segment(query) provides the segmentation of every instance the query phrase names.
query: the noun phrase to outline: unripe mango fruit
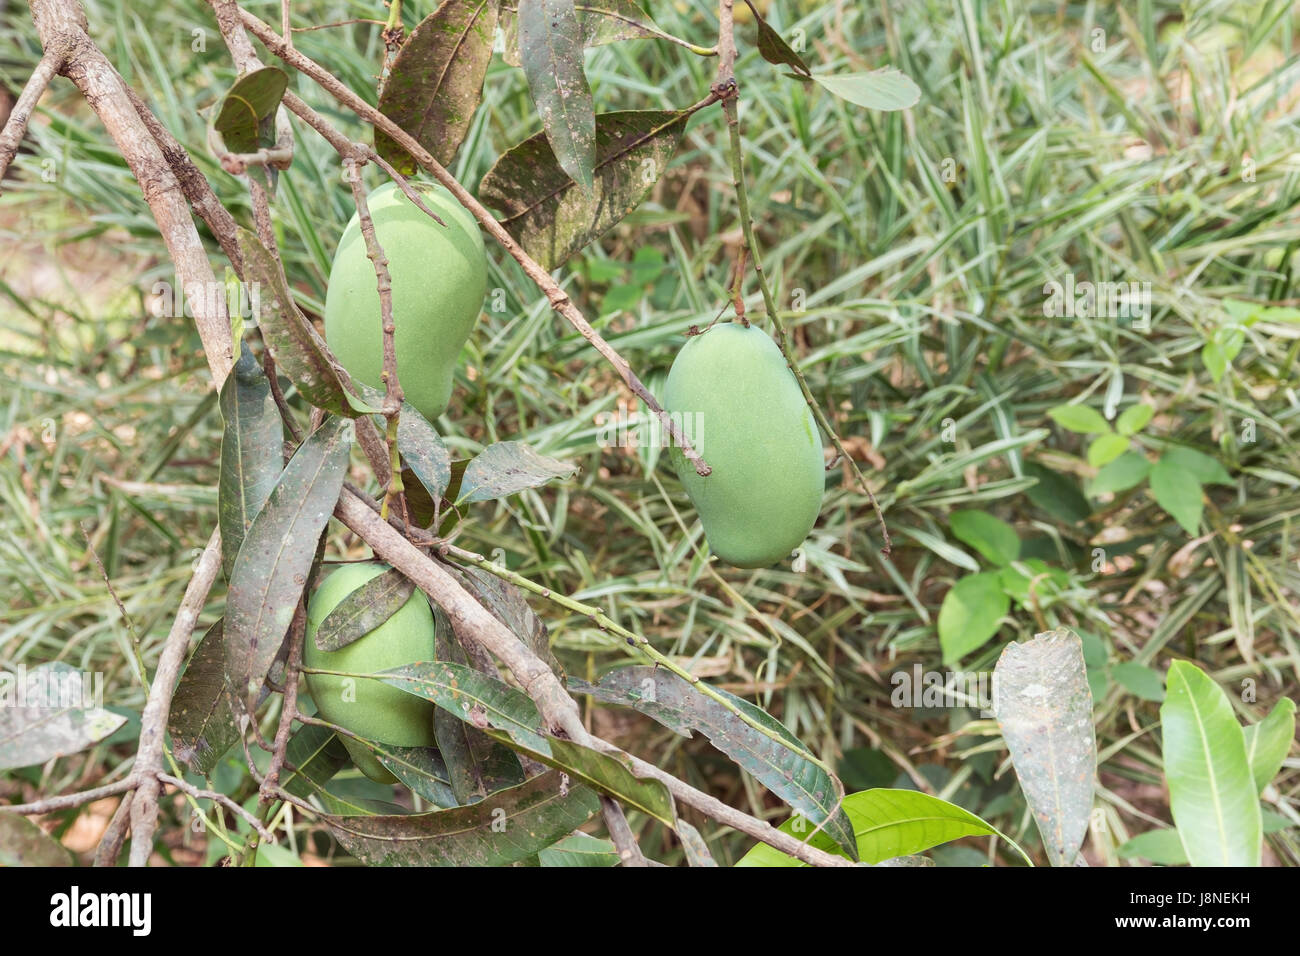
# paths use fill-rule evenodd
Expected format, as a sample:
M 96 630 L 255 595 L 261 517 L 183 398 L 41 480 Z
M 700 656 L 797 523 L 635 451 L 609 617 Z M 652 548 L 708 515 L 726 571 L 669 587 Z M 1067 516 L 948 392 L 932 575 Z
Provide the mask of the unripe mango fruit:
M 782 354 L 770 337 L 759 329 L 734 322 L 719 324 L 689 339 L 672 364 L 661 403 L 674 417 L 691 443 L 713 469 L 709 476 L 700 476 L 674 443 L 671 456 L 676 472 L 698 512 L 710 547 L 720 558 L 739 568 L 767 567 L 785 558 L 802 543 L 819 517 L 825 482 L 823 455 L 815 421 Z
M 321 651 L 315 644 L 316 633 L 328 614 L 349 594 L 388 568 L 375 562 L 341 565 L 322 582 L 308 602 L 303 658 L 304 667 L 364 674 L 435 659 L 435 626 L 432 612 L 423 593 L 417 590 L 385 623 L 336 651 Z M 322 718 L 362 737 L 381 743 L 406 747 L 434 745 L 433 703 L 378 680 L 308 673 L 305 681 Z M 338 735 L 355 763 L 368 777 L 384 784 L 395 779 L 368 749 L 342 734 Z
M 481 234 L 473 217 L 445 188 L 433 183 L 412 183 L 425 205 L 447 224 L 443 227 L 418 208 L 392 182 L 376 189 L 366 197 L 377 239 L 387 259 L 391 281 L 398 377 L 407 400 L 431 422 L 444 412 L 449 402 L 457 359 L 481 311 L 487 280 L 486 258 Z M 374 267 L 368 256 L 358 217 L 355 213 L 340 239 L 331 270 L 325 304 L 325 337 L 332 351 L 355 380 L 382 389 L 383 347 L 380 300 Z

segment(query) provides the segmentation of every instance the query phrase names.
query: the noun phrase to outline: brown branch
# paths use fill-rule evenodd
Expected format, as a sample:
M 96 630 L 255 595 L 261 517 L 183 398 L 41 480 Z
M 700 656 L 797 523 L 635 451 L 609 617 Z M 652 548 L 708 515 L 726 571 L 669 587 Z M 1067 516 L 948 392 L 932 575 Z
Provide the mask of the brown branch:
M 130 855 L 130 866 L 146 866 L 151 851 L 157 823 L 159 782 L 162 771 L 165 730 L 175 686 L 193 631 L 221 565 L 221 539 L 219 530 L 214 530 L 186 589 L 179 609 L 163 648 L 141 720 L 141 734 L 132 774 L 140 782 L 131 810 L 132 841 Z
M 28 815 L 39 815 L 72 808 L 132 789 L 137 785 L 134 775 L 116 782 L 79 792 L 51 797 L 25 804 L 7 805 L 0 805 L 0 812 L 10 812 Z
M 13 105 L 7 121 L 0 133 L 0 179 L 1 183 L 20 146 L 37 103 L 55 75 L 61 72 L 66 61 L 67 44 L 48 47 L 33 71 L 17 101 Z
M 275 837 L 256 816 L 224 794 L 195 787 L 184 780 L 161 772 L 157 779 L 163 783 L 173 786 L 196 799 L 209 799 L 242 817 L 256 830 L 261 837 L 269 843 L 276 843 Z
M 243 23 L 275 56 L 311 78 L 343 105 L 389 136 L 445 187 L 471 212 L 485 230 L 518 262 L 525 273 L 546 296 L 553 309 L 561 315 L 613 366 L 629 389 L 655 414 L 668 434 L 701 475 L 708 475 L 712 470 L 693 448 L 687 438 L 632 370 L 628 362 L 594 329 L 568 296 L 541 265 L 534 260 L 504 228 L 423 146 L 389 118 L 353 92 L 332 73 L 284 42 L 271 27 L 252 14 L 240 9 Z
M 272 757 L 265 777 L 260 786 L 262 803 L 272 799 L 270 792 L 278 788 L 280 772 L 285 763 L 287 748 L 293 722 L 297 714 L 297 703 L 306 619 L 304 606 L 300 600 L 291 624 L 289 638 L 289 649 L 285 669 L 285 687 L 282 697 L 282 709 L 272 748 Z
M 93 861 L 94 867 L 113 867 L 117 865 L 129 826 L 131 805 L 135 796 L 134 791 L 129 791 L 124 794 L 100 840 Z

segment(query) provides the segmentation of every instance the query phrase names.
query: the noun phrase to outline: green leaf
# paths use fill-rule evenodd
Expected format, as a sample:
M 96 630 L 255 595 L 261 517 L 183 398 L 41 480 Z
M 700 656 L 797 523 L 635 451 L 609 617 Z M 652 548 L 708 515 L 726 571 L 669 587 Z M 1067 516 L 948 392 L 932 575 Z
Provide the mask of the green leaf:
M 438 747 L 447 765 L 450 785 L 460 805 L 468 805 L 482 799 L 492 792 L 522 784 L 526 778 L 519 760 L 514 752 L 478 729 L 465 722 L 454 712 L 438 706 L 434 713 L 434 730 Z M 436 626 L 435 651 L 437 660 L 466 666 L 466 656 L 441 608 L 434 608 Z
M 1172 662 L 1167 677 L 1167 697 L 1161 708 L 1164 769 L 1170 793 L 1170 809 L 1190 863 L 1195 866 L 1260 866 L 1263 828 L 1257 794 L 1247 754 L 1244 734 L 1222 689 L 1195 665 L 1182 661 Z
M 583 46 L 589 48 L 623 40 L 656 37 L 674 39 L 657 27 L 651 17 L 633 0 L 576 0 L 574 6 L 581 28 Z M 517 0 L 502 0 L 501 9 L 508 14 L 504 31 L 505 52 L 502 58 L 512 66 L 521 67 L 518 46 Z
M 920 91 L 916 84 L 905 74 L 895 68 L 882 68 L 875 71 L 849 74 L 822 74 L 810 76 L 813 80 L 833 94 L 856 105 L 875 110 L 891 111 L 911 108 L 920 100 Z
M 1117 851 L 1118 855 L 1126 859 L 1142 858 L 1161 866 L 1187 865 L 1188 859 L 1177 830 L 1172 828 L 1159 828 L 1137 835 L 1120 846 Z
M 362 816 L 326 816 L 322 818 L 336 839 L 354 856 L 367 866 L 503 866 L 522 861 L 545 849 L 587 821 L 599 808 L 598 794 L 586 787 L 566 784 L 557 772 L 546 772 L 517 787 L 501 790 L 474 805 L 419 814 Z
M 341 770 L 351 762 L 348 752 L 339 738 L 332 730 L 318 725 L 304 725 L 295 732 L 289 741 L 286 750 L 286 766 L 281 778 L 282 788 L 302 799 L 307 799 L 316 794 L 322 793 L 326 784 Z
M 416 26 L 400 49 L 379 99 L 378 108 L 425 147 L 443 167 L 450 166 L 469 129 L 474 114 L 482 98 L 483 83 L 492 54 L 498 16 L 496 0 L 444 0 L 439 7 Z M 403 175 L 414 175 L 419 168 L 414 159 L 386 134 L 376 129 L 375 149 Z
M 1135 487 L 1147 478 L 1152 468 L 1151 462 L 1140 453 L 1132 451 L 1126 451 L 1111 462 L 1100 468 L 1096 476 L 1088 485 L 1088 494 L 1095 497 L 1105 493 L 1116 493 Z
M 804 60 L 789 46 L 781 35 L 769 25 L 750 1 L 745 0 L 757 24 L 758 30 L 757 44 L 760 54 L 767 62 L 780 66 L 789 66 L 802 77 L 811 78 L 812 74 Z
M 370 746 L 376 757 L 402 784 L 439 807 L 449 808 L 461 805 L 450 784 L 450 772 L 439 751 L 432 747 L 401 747 L 381 743 Z
M 1141 431 L 1151 420 L 1155 411 L 1154 407 L 1144 403 L 1131 406 L 1121 413 L 1116 423 L 1116 430 L 1122 435 L 1131 437 Z
M 1087 457 L 1089 464 L 1099 468 L 1112 462 L 1128 450 L 1129 439 L 1121 435 L 1109 432 L 1098 437 L 1091 442 L 1088 450 Z
M 245 264 L 247 281 L 256 290 L 257 317 L 266 345 L 277 365 L 311 404 L 328 412 L 354 417 L 359 414 L 377 414 L 383 410 L 376 405 L 370 405 L 358 397 L 358 388 L 333 357 L 323 339 L 298 308 L 292 296 L 279 263 L 251 232 L 239 226 L 237 232 L 239 245 Z
M 1036 479 L 1036 483 L 1027 490 L 1026 494 L 1034 505 L 1065 523 L 1076 524 L 1087 520 L 1091 513 L 1091 507 L 1074 479 L 1031 461 L 1024 464 L 1025 475 Z
M 1158 702 L 1165 700 L 1165 688 L 1161 675 L 1150 667 L 1135 661 L 1123 661 L 1112 666 L 1110 672 L 1113 679 L 1131 693 L 1143 700 Z
M 58 660 L 16 673 L 0 671 L 0 770 L 42 764 L 52 759 L 77 753 L 110 736 L 126 722 L 126 717 L 92 705 L 97 691 L 93 676 Z
M 281 645 L 307 581 L 315 555 L 315 546 L 332 514 L 346 476 L 353 431 L 350 420 L 331 417 L 305 439 L 284 470 L 264 507 L 253 520 L 234 564 L 228 591 L 224 633 L 228 676 L 234 692 L 249 702 L 256 697 Z
M 399 417 L 397 439 L 399 451 L 409 467 L 436 503 L 443 497 L 451 478 L 451 462 L 450 455 L 438 433 L 422 414 L 408 403 L 403 403 Z
M 39 826 L 18 813 L 0 811 L 0 867 L 61 867 L 73 865 L 74 861 L 69 851 Z
M 223 621 L 219 620 L 207 630 L 196 647 L 178 683 L 169 712 L 168 728 L 175 757 L 195 773 L 206 774 L 240 737 L 225 676 L 225 652 L 223 634 Z
M 1257 793 L 1261 793 L 1277 774 L 1288 753 L 1295 734 L 1295 718 L 1296 704 L 1289 698 L 1282 697 L 1275 705 L 1272 711 L 1262 720 L 1244 728 L 1247 755 Z
M 1092 701 L 1080 639 L 1065 627 L 1037 635 L 1030 642 L 1007 644 L 995 668 L 997 722 L 1008 747 L 1021 788 L 1034 815 L 1048 856 L 1054 866 L 1072 866 L 1088 831 L 1094 795 L 1097 757 L 1092 714 Z
M 483 179 L 479 191 L 482 202 L 503 211 L 502 225 L 547 270 L 553 269 L 579 250 L 611 229 L 647 197 L 676 151 L 690 114 L 686 111 L 624 111 L 599 114 L 596 118 L 596 147 L 594 199 L 583 194 L 571 177 L 559 166 L 544 134 L 539 134 L 513 147 L 499 158 Z
M 273 145 L 274 141 L 264 142 L 262 138 L 264 120 L 272 119 L 287 89 L 289 76 L 277 67 L 267 66 L 249 73 L 240 78 L 225 96 L 214 123 L 214 129 L 221 134 L 222 140 L 228 150 L 235 153 L 253 153 L 263 146 Z
M 1048 410 L 1048 414 L 1057 424 L 1071 432 L 1082 434 L 1103 434 L 1111 431 L 1110 426 L 1102 415 L 1091 407 L 1082 405 L 1061 405 Z
M 1152 468 L 1149 475 L 1150 490 L 1157 503 L 1172 516 L 1187 534 L 1193 536 L 1198 533 L 1203 509 L 1202 486 L 1196 475 L 1186 468 L 1177 464 L 1164 455 Z
M 542 732 L 542 720 L 529 696 L 470 668 L 448 662 L 421 662 L 381 672 L 386 683 L 431 701 L 480 730 L 541 762 L 565 771 L 570 776 L 614 796 L 617 800 L 673 828 L 676 814 L 670 794 L 660 781 L 639 778 L 617 758 Z
M 572 0 L 518 0 L 518 16 L 521 60 L 531 95 L 537 107 L 547 139 L 559 165 L 590 199 L 596 160 L 596 126 L 591 91 L 584 72 L 582 34 Z
M 859 855 L 863 862 L 877 864 L 892 858 L 917 854 L 938 845 L 969 836 L 1002 836 L 998 830 L 975 815 L 949 802 L 917 791 L 890 789 L 875 789 L 847 795 L 843 803 L 856 836 Z M 754 847 L 735 865 L 740 866 L 805 866 L 805 864 L 761 842 Z M 832 853 L 837 852 L 830 838 L 823 832 L 813 833 L 813 826 L 805 817 L 797 816 L 779 826 L 780 831 L 796 836 L 811 835 L 804 842 Z
M 405 605 L 415 591 L 414 583 L 397 569 L 389 568 L 347 595 L 329 613 L 321 623 L 315 635 L 315 643 L 318 649 L 325 651 L 335 651 L 352 643 L 380 626 Z
M 1172 468 L 1176 468 L 1190 472 L 1202 485 L 1211 484 L 1219 484 L 1234 487 L 1236 483 L 1217 459 L 1191 448 L 1180 446 L 1171 446 L 1163 451 L 1160 460 Z
M 967 654 L 981 647 L 996 634 L 1001 625 L 1001 619 L 1010 610 L 1010 599 L 1003 589 L 997 572 L 985 572 L 964 577 L 957 581 L 944 598 L 937 621 L 937 626 L 945 664 L 953 665 Z
M 540 866 L 545 867 L 608 867 L 617 866 L 621 861 L 617 850 L 611 841 L 579 832 L 569 835 L 552 846 L 540 851 Z
M 228 578 L 247 529 L 268 498 L 283 468 L 283 426 L 268 380 L 246 344 L 241 342 L 241 356 L 222 386 L 219 400 L 223 423 L 218 491 L 218 510 L 221 532 L 223 567 Z
M 950 530 L 957 539 L 972 547 L 997 566 L 1004 566 L 1017 559 L 1020 552 L 1020 539 L 1012 526 L 985 511 L 973 510 L 954 511 L 949 517 Z
M 825 829 L 833 841 L 852 850 L 853 838 L 848 819 L 841 813 L 834 813 L 838 793 L 833 780 L 826 771 L 785 744 L 804 750 L 803 745 L 784 725 L 748 701 L 721 691 L 734 707 L 779 737 L 775 740 L 755 729 L 718 701 L 707 696 L 676 675 L 653 666 L 619 667 L 604 675 L 597 685 L 571 680 L 570 687 L 602 701 L 630 706 L 686 737 L 698 729 L 711 743 L 815 826 L 825 820 Z
M 477 455 L 466 467 L 457 499 L 458 504 L 502 498 L 530 488 L 538 487 L 554 479 L 568 477 L 578 472 L 577 466 L 541 455 L 521 442 L 507 441 L 491 444 Z
M 688 823 L 679 819 L 676 825 L 676 831 L 683 848 L 688 865 L 692 867 L 717 867 L 718 865 L 709 850 L 706 842 L 697 829 Z

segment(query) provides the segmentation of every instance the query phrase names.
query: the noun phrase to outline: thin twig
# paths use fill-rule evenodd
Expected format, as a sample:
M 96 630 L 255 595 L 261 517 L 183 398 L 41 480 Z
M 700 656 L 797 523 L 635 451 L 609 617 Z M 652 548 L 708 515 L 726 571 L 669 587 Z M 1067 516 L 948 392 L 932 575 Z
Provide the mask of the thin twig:
M 275 837 L 256 816 L 224 794 L 209 790 L 200 789 L 179 778 L 161 772 L 157 778 L 163 783 L 173 786 L 196 799 L 210 799 L 245 819 L 267 843 L 276 843 Z
M 306 618 L 304 607 L 300 600 L 289 633 L 289 653 L 286 661 L 285 684 L 278 727 L 273 743 L 271 760 L 265 777 L 260 786 L 262 802 L 268 801 L 270 792 L 278 788 L 280 773 L 286 759 L 286 753 L 293 722 L 297 714 L 297 702 Z
M 132 805 L 132 840 L 130 854 L 130 866 L 146 866 L 151 851 L 157 823 L 159 783 L 162 767 L 165 732 L 173 692 L 193 631 L 221 565 L 221 538 L 219 530 L 214 530 L 187 587 L 162 651 L 142 717 L 139 745 L 132 773 L 139 779 L 138 791 Z
M 30 119 L 39 100 L 55 75 L 61 71 L 66 61 L 69 44 L 62 43 L 48 47 L 32 73 L 19 97 L 12 107 L 8 118 L 0 134 L 0 183 L 2 183 L 6 173 L 15 156 L 26 133 Z
M 117 807 L 97 846 L 93 862 L 94 867 L 113 867 L 117 865 L 129 826 L 131 805 L 135 795 L 134 791 L 129 791 L 124 794 Z
M 137 778 L 133 775 L 125 779 L 84 791 L 51 797 L 25 804 L 7 805 L 0 805 L 0 812 L 10 812 L 28 815 L 39 815 L 72 808 L 132 789 L 136 786 Z

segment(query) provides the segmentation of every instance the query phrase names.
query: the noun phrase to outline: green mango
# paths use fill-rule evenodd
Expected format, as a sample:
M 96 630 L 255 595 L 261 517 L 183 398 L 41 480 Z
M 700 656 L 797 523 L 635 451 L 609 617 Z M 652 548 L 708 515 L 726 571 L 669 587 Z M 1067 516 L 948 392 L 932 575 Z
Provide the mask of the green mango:
M 698 512 L 710 547 L 720 558 L 739 568 L 767 567 L 786 558 L 803 543 L 819 515 L 825 484 L 824 458 L 815 420 L 785 359 L 771 337 L 757 328 L 732 322 L 717 325 L 689 339 L 672 364 L 661 403 L 673 415 L 689 441 L 711 466 L 712 475 L 699 476 L 674 443 L 670 456 L 678 476 Z
M 431 183 L 413 183 L 424 203 L 447 224 L 441 226 L 412 203 L 392 182 L 369 193 L 367 201 L 378 241 L 387 259 L 391 280 L 398 376 L 407 401 L 432 422 L 447 409 L 459 354 L 479 316 L 486 291 L 487 265 L 481 233 L 471 214 L 442 186 Z M 325 337 L 332 351 L 355 380 L 382 389 L 383 348 L 380 300 L 374 267 L 368 257 L 357 214 L 353 215 L 340 240 L 331 269 L 325 302 Z
M 432 611 L 423 593 L 417 590 L 385 623 L 336 651 L 322 651 L 315 645 L 315 636 L 323 620 L 346 596 L 389 568 L 376 562 L 340 565 L 321 583 L 308 602 L 303 659 L 304 667 L 358 673 L 371 673 L 416 662 L 435 660 L 435 626 Z M 402 747 L 434 746 L 433 703 L 377 680 L 307 673 L 306 684 L 322 718 L 369 740 Z M 348 737 L 338 735 L 357 766 L 374 781 L 390 784 L 395 779 L 367 748 Z

